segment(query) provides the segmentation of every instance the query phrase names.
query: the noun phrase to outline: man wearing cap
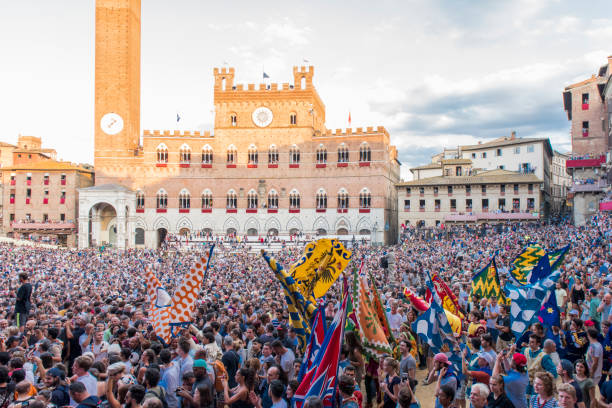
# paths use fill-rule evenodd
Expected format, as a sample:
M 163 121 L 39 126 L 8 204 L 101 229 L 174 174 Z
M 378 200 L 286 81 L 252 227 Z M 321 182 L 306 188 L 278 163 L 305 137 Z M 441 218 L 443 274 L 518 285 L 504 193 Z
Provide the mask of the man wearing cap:
M 63 381 L 65 377 L 65 373 L 58 368 L 54 367 L 46 371 L 44 379 L 44 383 L 47 389 L 51 389 L 51 398 L 50 402 L 58 407 L 65 406 L 70 404 L 70 397 L 68 387 Z
M 577 399 L 576 405 L 580 408 L 584 408 L 583 395 L 580 387 L 578 383 L 573 376 L 574 370 L 574 366 L 570 361 L 566 359 L 562 359 L 557 367 L 557 371 L 560 377 L 562 384 L 567 384 L 572 386 L 575 390 L 576 399 Z
M 448 357 L 443 353 L 439 353 L 434 356 L 434 371 L 439 372 L 438 376 L 436 390 L 436 395 L 438 395 L 439 391 L 442 387 L 447 386 L 453 389 L 454 393 L 456 392 L 458 384 L 457 379 L 452 371 Z M 438 398 L 436 398 L 436 408 L 441 407 L 441 405 Z
M 522 353 L 514 353 L 516 347 L 512 346 L 507 354 L 505 351 L 498 353 L 493 371 L 493 376 L 500 375 L 503 364 L 508 375 L 502 376 L 504 382 L 506 395 L 516 408 L 527 408 L 527 402 L 526 393 L 529 383 L 529 379 L 526 368 L 527 364 L 527 359 Z M 508 353 L 512 358 L 505 357 Z

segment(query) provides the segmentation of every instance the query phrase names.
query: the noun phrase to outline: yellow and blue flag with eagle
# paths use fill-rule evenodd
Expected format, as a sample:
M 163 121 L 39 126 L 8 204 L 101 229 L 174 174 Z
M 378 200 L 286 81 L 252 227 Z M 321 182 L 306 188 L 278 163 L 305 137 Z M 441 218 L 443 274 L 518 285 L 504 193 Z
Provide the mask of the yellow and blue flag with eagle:
M 305 298 L 309 298 L 313 297 L 317 300 L 325 294 L 347 266 L 351 258 L 352 252 L 344 248 L 342 243 L 335 239 L 320 239 L 306 245 L 302 257 L 294 264 L 290 267 L 290 275 L 297 283 L 300 290 Z
M 495 256 L 489 263 L 489 264 L 482 269 L 479 273 L 472 278 L 472 288 L 470 297 L 476 296 L 479 298 L 487 298 L 485 299 L 497 298 L 500 304 L 506 304 L 508 303 L 505 295 L 501 288 L 500 282 L 495 262 Z

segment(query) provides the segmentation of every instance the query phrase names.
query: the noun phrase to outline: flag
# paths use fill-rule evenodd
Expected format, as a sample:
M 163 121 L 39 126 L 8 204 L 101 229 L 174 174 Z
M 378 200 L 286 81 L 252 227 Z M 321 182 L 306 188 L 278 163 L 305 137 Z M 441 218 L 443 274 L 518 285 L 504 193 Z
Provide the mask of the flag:
M 290 324 L 296 330 L 298 341 L 298 350 L 303 352 L 306 347 L 308 338 L 310 334 L 310 320 L 316 309 L 316 305 L 302 295 L 295 280 L 283 269 L 282 265 L 278 264 L 275 259 L 269 256 L 266 251 L 262 250 L 262 255 L 274 273 L 280 284 L 283 290 L 289 313 Z
M 458 346 L 456 341 L 453 336 L 453 332 L 445 312 L 441 304 L 441 301 L 434 288 L 430 277 L 428 275 L 426 283 L 432 293 L 432 302 L 429 309 L 418 317 L 416 321 L 411 325 L 413 329 L 421 339 L 421 340 L 429 345 L 433 353 L 445 353 L 449 359 L 452 366 L 453 373 L 460 379 L 462 374 L 461 365 L 461 358 L 455 351 L 455 347 Z
M 368 275 L 370 280 L 370 291 L 371 297 L 375 311 L 387 338 L 390 344 L 395 342 L 394 337 L 391 330 L 388 320 L 386 312 L 383 306 L 379 295 L 376 288 L 375 282 L 372 275 L 370 271 L 368 271 Z
M 472 288 L 470 296 L 471 297 L 475 295 L 481 298 L 489 299 L 494 297 L 498 298 L 500 304 L 506 304 L 507 302 L 505 295 L 501 288 L 494 257 L 489 263 L 489 264 L 482 269 L 479 273 L 472 278 Z
M 549 252 L 548 255 L 550 266 L 551 271 L 553 271 L 557 269 L 561 264 L 565 256 L 569 249 L 569 245 L 566 246 L 556 251 Z
M 348 124 L 350 128 L 351 126 L 351 112 L 349 111 L 348 120 Z
M 546 327 L 551 327 L 553 326 L 560 327 L 560 313 L 557 302 L 556 296 L 554 290 L 550 290 L 548 298 L 544 303 L 541 308 L 539 312 L 538 318 L 540 322 Z
M 438 274 L 434 272 L 431 278 L 433 286 L 441 300 L 441 303 L 444 309 L 452 313 L 462 319 L 466 317 L 459 306 L 458 300 L 455 295 L 450 289 L 446 283 L 442 280 Z
M 537 265 L 532 269 L 529 279 L 529 283 L 534 283 L 545 278 L 550 275 L 551 271 L 549 260 L 549 256 L 542 256 L 538 261 Z
M 292 401 L 292 406 L 296 408 L 301 408 L 307 398 L 311 396 L 318 396 L 323 402 L 323 406 L 328 408 L 332 407 L 335 395 L 339 363 L 340 353 L 344 335 L 344 330 L 348 297 L 348 285 L 345 279 L 343 301 L 333 320 L 328 329 L 323 342 L 312 365 L 310 370 L 308 370 L 294 394 Z
M 538 244 L 530 244 L 511 262 L 510 271 L 511 276 L 521 285 L 525 285 L 529 283 L 532 270 L 535 268 L 540 258 L 545 255 L 545 250 Z
M 349 263 L 352 253 L 344 248 L 343 244 L 339 240 L 333 239 L 320 239 L 305 246 L 303 256 L 294 264 L 290 267 L 290 273 L 292 277 L 298 284 L 303 296 L 306 298 L 313 296 L 316 300 L 324 295 L 329 289 Z
M 263 79 L 268 79 L 270 78 L 268 74 L 264 72 L 263 73 Z
M 560 277 L 560 271 L 557 270 L 542 280 L 532 284 L 522 285 L 515 285 L 508 283 L 506 284 L 505 291 L 511 301 L 510 316 L 511 330 L 518 340 L 532 323 L 536 322 L 538 318 L 538 313 L 548 295 L 549 291 L 553 291 L 556 282 Z
M 355 300 L 353 294 L 352 285 L 352 281 L 349 285 L 349 292 L 348 296 L 349 296 L 347 303 L 347 315 L 345 327 L 345 331 L 358 331 L 358 323 L 356 314 L 354 306 Z M 359 270 L 362 270 L 364 262 L 362 259 Z M 353 268 L 353 274 L 356 274 L 358 272 Z
M 309 59 L 303 58 L 303 62 L 305 63 L 309 63 L 311 61 L 307 60 Z
M 412 305 L 418 311 L 428 311 L 430 304 L 420 297 L 415 294 L 407 288 L 404 288 L 404 302 L 409 301 Z M 460 318 L 456 315 L 445 309 L 444 308 L 445 313 L 450 325 L 452 330 L 455 334 L 460 335 L 462 327 L 462 322 Z
M 212 244 L 208 253 L 197 262 L 190 270 L 184 278 L 182 283 L 175 291 L 173 296 L 171 297 L 159 281 L 150 267 L 146 268 L 145 278 L 149 300 L 149 317 L 157 337 L 165 344 L 169 344 L 171 339 L 179 335 L 178 331 L 173 329 L 180 327 L 187 327 L 191 322 L 191 317 L 195 309 L 195 303 L 210 266 L 210 261 L 214 247 Z
M 315 361 L 315 359 L 324 341 L 326 332 L 326 327 L 325 314 L 323 306 L 319 305 L 312 318 L 310 338 L 304 354 L 306 358 L 300 366 L 300 371 L 298 375 L 298 382 L 300 382 L 306 372 L 310 370 Z
M 370 299 L 366 284 L 365 279 L 358 276 L 357 271 L 354 271 L 352 288 L 353 292 L 352 298 L 360 337 L 363 345 L 365 354 L 370 357 L 378 359 L 385 354 L 392 354 L 392 349 L 389 343 L 375 309 Z
M 177 113 L 176 117 L 177 123 L 179 122 L 181 118 L 180 117 L 178 113 Z

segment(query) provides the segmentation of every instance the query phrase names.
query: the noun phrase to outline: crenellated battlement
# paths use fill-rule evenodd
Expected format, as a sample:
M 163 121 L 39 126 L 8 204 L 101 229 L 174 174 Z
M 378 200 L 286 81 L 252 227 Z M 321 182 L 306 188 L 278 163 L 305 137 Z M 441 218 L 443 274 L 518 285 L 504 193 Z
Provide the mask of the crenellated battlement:
M 268 91 L 272 92 L 298 90 L 304 90 L 313 88 L 313 84 L 314 66 L 293 66 L 294 83 L 272 83 L 268 84 L 264 83 L 254 84 L 255 83 L 241 84 L 235 83 L 235 68 L 214 68 L 213 71 L 215 79 L 215 84 L 214 88 L 215 92 L 226 92 L 261 91 Z
M 143 130 L 143 137 L 181 137 L 210 138 L 214 137 L 210 131 L 206 131 L 202 132 L 198 131 L 188 131 L 172 130 L 174 131 L 166 130 Z
M 367 135 L 384 134 L 388 137 L 388 133 L 384 126 L 379 126 L 375 128 L 373 127 L 366 127 L 365 130 L 361 127 L 354 128 L 338 129 L 333 130 L 327 129 L 321 133 L 320 137 L 339 137 L 354 136 Z

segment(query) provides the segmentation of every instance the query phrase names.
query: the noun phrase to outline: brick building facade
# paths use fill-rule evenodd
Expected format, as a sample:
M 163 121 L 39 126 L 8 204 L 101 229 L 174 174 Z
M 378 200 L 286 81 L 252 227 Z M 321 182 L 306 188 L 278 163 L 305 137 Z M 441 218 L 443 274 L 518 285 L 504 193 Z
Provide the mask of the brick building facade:
M 84 247 L 109 242 L 120 247 L 142 246 L 155 247 L 168 232 L 176 234 L 203 231 L 209 233 L 260 236 L 298 233 L 349 236 L 362 235 L 379 242 L 392 242 L 397 234 L 395 184 L 399 179 L 399 164 L 395 147 L 390 145 L 389 134 L 383 127 L 362 128 L 330 131 L 325 126 L 325 107 L 313 83 L 314 67 L 293 67 L 293 84 L 236 84 L 234 68 L 213 69 L 215 118 L 213 132 L 145 131 L 140 135 L 140 61 L 140 0 L 97 0 L 96 5 L 96 42 L 95 153 L 96 187 L 80 190 L 79 246 Z M 116 228 L 116 235 L 109 234 L 109 228 Z

